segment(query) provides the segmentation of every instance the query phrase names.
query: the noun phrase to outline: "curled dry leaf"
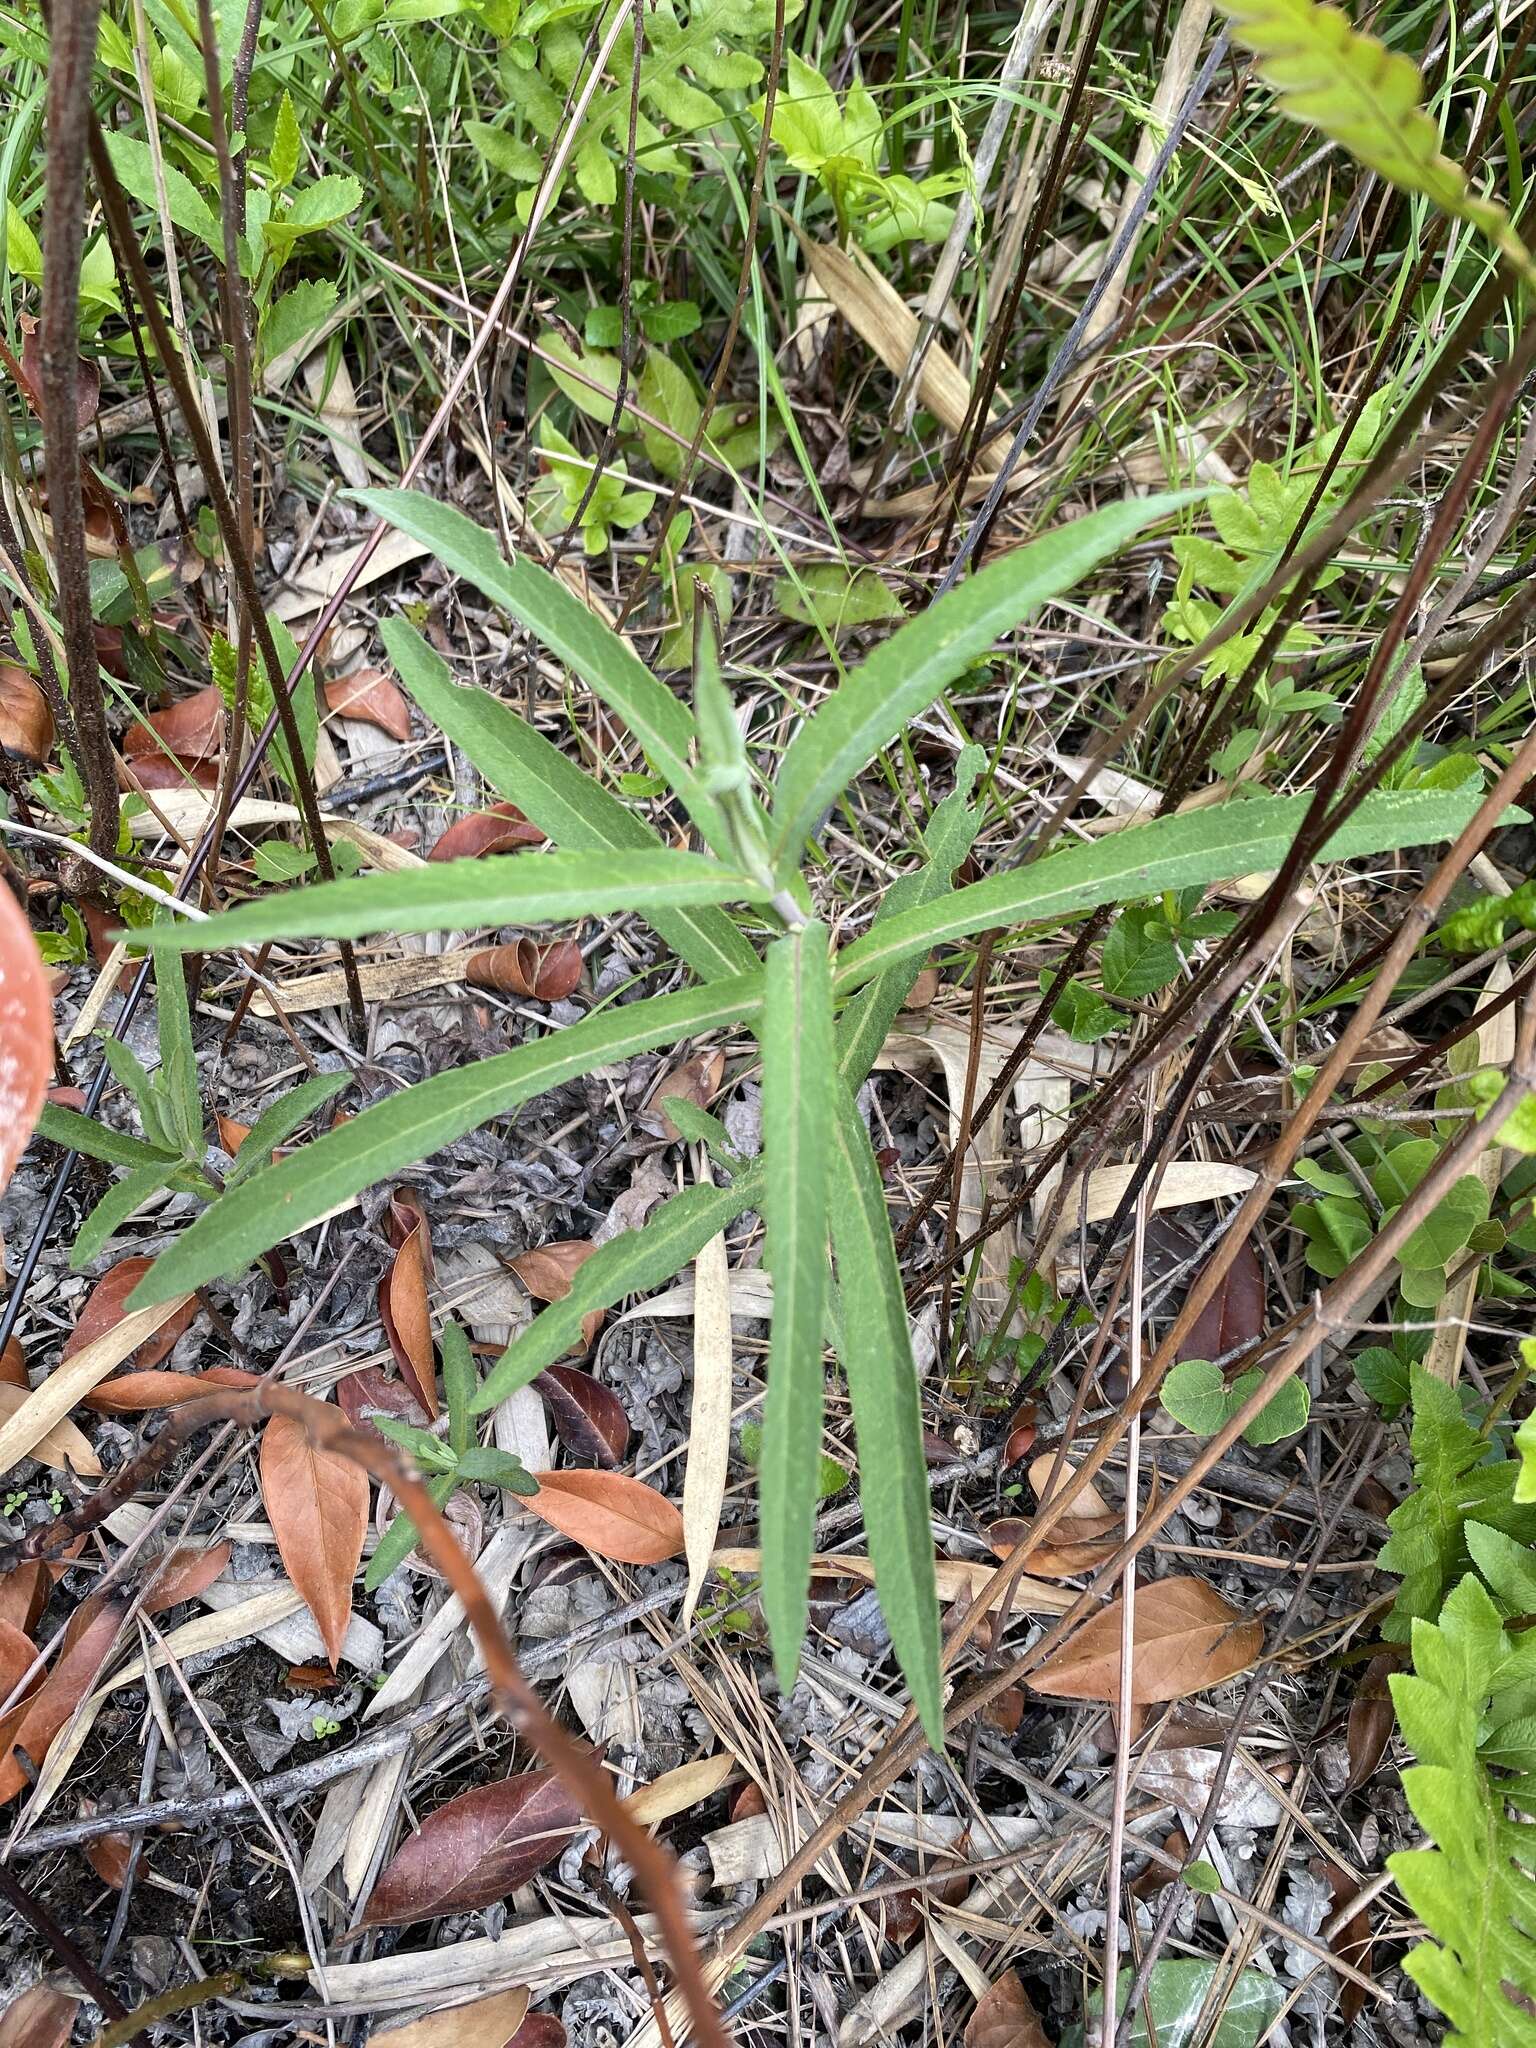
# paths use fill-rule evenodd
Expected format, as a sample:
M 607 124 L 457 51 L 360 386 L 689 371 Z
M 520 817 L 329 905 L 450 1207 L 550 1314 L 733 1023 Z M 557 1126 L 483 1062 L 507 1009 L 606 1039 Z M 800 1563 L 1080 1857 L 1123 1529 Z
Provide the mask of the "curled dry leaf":
M 52 712 L 40 687 L 26 670 L 10 663 L 0 662 L 0 748 L 29 765 L 39 767 L 46 761 L 53 748 L 55 728 Z
M 1216 1293 L 1204 1308 L 1178 1350 L 1177 1359 L 1223 1360 L 1235 1350 L 1255 1343 L 1263 1333 L 1266 1304 L 1264 1269 L 1251 1237 L 1243 1240 Z
M 1031 1572 L 1049 1579 L 1073 1577 L 1093 1570 L 1108 1559 L 1119 1545 L 1117 1516 L 1080 1521 L 1068 1518 L 1057 1524 L 1048 1537 L 1034 1548 L 1028 1561 Z M 1030 1532 L 1033 1524 L 1027 1519 L 1006 1517 L 994 1522 L 988 1530 L 988 1543 L 1000 1560 L 1009 1557 Z
M 430 1418 L 437 1414 L 436 1373 L 426 1275 L 425 1246 L 420 1232 L 413 1232 L 394 1256 L 378 1286 L 379 1315 L 394 1359 L 417 1393 Z
M 45 1983 L 36 1983 L 10 2002 L 0 2016 L 0 2048 L 66 2048 L 81 2002 L 54 1989 Z
M 0 1619 L 0 1701 L 5 1700 L 22 1685 L 35 1662 L 36 1650 L 27 1633 L 21 1626 L 7 1619 Z
M 509 1262 L 513 1271 L 535 1300 L 557 1302 L 570 1293 L 575 1274 L 598 1247 L 589 1240 L 564 1240 L 537 1247 L 516 1256 Z M 602 1311 L 592 1311 L 582 1320 L 582 1345 L 589 1349 L 602 1322 Z
M 0 1805 L 15 1797 L 29 1782 L 16 1753 L 23 1752 L 35 1767 L 41 1765 L 53 1741 L 92 1686 L 115 1640 L 126 1609 L 112 1601 L 93 1596 L 81 1604 L 67 1625 L 61 1650 L 48 1674 L 33 1692 L 0 1719 Z
M 378 1413 L 423 1428 L 431 1419 L 410 1385 L 404 1380 L 391 1378 L 379 1367 L 364 1367 L 338 1381 L 335 1390 L 338 1405 L 354 1428 L 369 1431 L 381 1441 L 385 1441 L 383 1432 L 374 1429 L 370 1417 Z
M 8 887 L 0 880 L 0 1190 L 6 1186 L 36 1123 L 51 1079 L 52 1007 L 47 971 L 26 917 Z
M 402 744 L 408 743 L 412 736 L 409 707 L 397 684 L 385 671 L 364 668 L 328 681 L 324 687 L 324 697 L 329 712 L 371 724 Z
M 131 1852 L 131 1839 L 125 1832 L 96 1837 L 82 1845 L 87 1860 L 100 1879 L 115 1891 L 120 1891 L 127 1877 Z M 98 1810 L 96 1801 L 87 1797 L 80 1800 L 81 1818 L 92 1818 Z
M 151 1258 L 135 1255 L 117 1262 L 93 1288 L 61 1353 L 61 1364 L 121 1322 L 127 1299 L 152 1264 Z M 123 1371 L 146 1371 L 162 1362 L 194 1320 L 200 1306 L 194 1297 L 183 1304 L 123 1365 Z
M 1334 1940 L 1334 1951 L 1342 1962 L 1367 1976 L 1372 1974 L 1373 1932 L 1369 1904 L 1361 1906 L 1340 1929 Z M 1313 1876 L 1328 1883 L 1337 1910 L 1347 1906 L 1359 1893 L 1359 1885 L 1332 1858 L 1312 1857 L 1308 1867 Z M 1366 1993 L 1364 1986 L 1345 1978 L 1339 1987 L 1339 2013 L 1346 2026 L 1351 2026 L 1363 2009 Z
M 22 337 L 22 353 L 17 380 L 32 409 L 42 418 L 43 366 L 37 320 L 24 314 L 19 321 Z M 100 371 L 93 359 L 76 356 L 76 409 L 77 427 L 82 432 L 96 417 L 100 400 Z M 12 360 L 13 371 L 19 369 Z
M 160 1614 L 183 1602 L 195 1599 L 223 1573 L 230 1560 L 231 1543 L 221 1541 L 205 1548 L 180 1546 L 169 1553 L 159 1564 L 145 1594 L 143 1611 L 151 1616 Z
M 158 755 L 186 763 L 208 760 L 220 750 L 225 713 L 221 691 L 212 683 L 165 708 L 149 715 L 146 723 L 131 725 L 123 741 L 123 752 L 132 763 Z
M 505 801 L 489 809 L 466 814 L 448 827 L 430 851 L 428 858 L 434 861 L 478 857 L 512 852 L 544 843 L 546 835 L 528 820 L 516 805 Z
M 582 1822 L 581 1811 L 555 1772 L 542 1770 L 471 1789 L 433 1811 L 384 1868 L 360 1922 L 362 1926 L 405 1924 L 456 1911 L 472 1911 L 503 1899 L 559 1855 Z
M 28 1454 L 54 1470 L 92 1477 L 100 1476 L 102 1468 L 89 1441 L 74 1423 L 64 1417 L 55 1421 L 33 1444 Z M 0 1422 L 8 1421 L 32 1396 L 30 1391 L 8 1384 L 0 1384 Z
M 1130 1703 L 1143 1706 L 1185 1697 L 1230 1680 L 1252 1664 L 1263 1643 L 1263 1622 L 1245 1618 L 1203 1579 L 1185 1576 L 1153 1581 L 1136 1589 Z M 1118 1599 L 1089 1619 L 1060 1649 L 1029 1675 L 1030 1688 L 1047 1696 L 1117 1703 L 1120 1697 L 1120 1637 L 1123 1600 Z
M 525 2022 L 530 1993 L 527 1987 L 519 1986 L 427 2015 L 405 2025 L 371 2033 L 371 2048 L 507 2048 Z
M 102 1413 L 136 1413 L 163 1406 L 176 1406 L 222 1388 L 260 1385 L 259 1376 L 239 1368 L 220 1365 L 196 1373 L 154 1369 L 122 1373 L 99 1384 L 82 1398 L 85 1406 Z
M 215 1116 L 220 1148 L 231 1158 L 237 1157 L 241 1146 L 250 1134 L 251 1126 L 220 1113 Z
M 285 1415 L 271 1418 L 264 1429 L 260 1454 L 260 1477 L 263 1498 L 285 1572 L 313 1615 L 332 1666 L 337 1664 L 350 1620 L 352 1582 L 362 1554 L 368 1516 L 369 1488 L 366 1473 L 349 1459 L 314 1446 L 300 1421 Z
M 501 993 L 547 1002 L 563 1001 L 579 986 L 585 962 L 580 948 L 573 940 L 560 940 L 544 945 L 524 937 L 514 942 L 489 948 L 474 954 L 465 965 L 464 975 L 466 982 Z
M 1402 1669 L 1405 1659 L 1401 1651 L 1389 1650 L 1376 1656 L 1367 1666 L 1349 1710 L 1347 1729 L 1347 1750 L 1349 1762 L 1348 1791 L 1357 1790 L 1369 1781 L 1379 1766 L 1397 1723 L 1388 1683 L 1392 1673 Z
M 556 1364 L 539 1373 L 532 1382 L 548 1404 L 560 1441 L 574 1454 L 611 1468 L 621 1463 L 627 1450 L 631 1431 L 628 1416 L 617 1396 L 587 1372 L 573 1366 Z
M 671 1501 L 636 1479 L 612 1472 L 562 1471 L 536 1474 L 540 1491 L 520 1499 L 518 1504 L 593 1553 L 621 1563 L 654 1564 L 681 1553 L 685 1545 L 682 1515 Z
M 654 1086 L 646 1104 L 647 1122 L 671 1142 L 679 1142 L 681 1135 L 666 1112 L 666 1101 L 679 1097 L 702 1109 L 707 1108 L 718 1092 L 723 1078 L 725 1059 L 724 1053 L 716 1050 L 695 1055 L 664 1074 Z
M 980 2001 L 965 2029 L 964 2048 L 1051 2048 L 1037 2013 L 1015 1970 L 1006 1971 L 994 1982 Z

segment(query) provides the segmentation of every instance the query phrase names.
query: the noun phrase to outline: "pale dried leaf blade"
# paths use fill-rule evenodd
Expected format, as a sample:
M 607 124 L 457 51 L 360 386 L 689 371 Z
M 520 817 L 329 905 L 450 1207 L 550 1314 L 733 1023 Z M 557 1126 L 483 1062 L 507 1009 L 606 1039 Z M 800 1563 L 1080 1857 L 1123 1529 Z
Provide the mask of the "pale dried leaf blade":
M 82 1398 L 194 1298 L 186 1293 L 130 1314 L 61 1364 L 0 1426 L 0 1472 L 7 1471 L 33 1450 Z
M 102 1468 L 90 1443 L 77 1426 L 66 1418 L 60 1418 L 35 1443 L 28 1454 L 55 1470 L 90 1477 L 100 1476 Z M 12 1419 L 33 1396 L 15 1386 L 0 1382 L 0 1418 Z
M 372 2048 L 506 2048 L 524 2021 L 530 1994 L 527 1986 L 516 1986 L 470 2003 L 442 2009 L 402 2026 L 371 2034 Z

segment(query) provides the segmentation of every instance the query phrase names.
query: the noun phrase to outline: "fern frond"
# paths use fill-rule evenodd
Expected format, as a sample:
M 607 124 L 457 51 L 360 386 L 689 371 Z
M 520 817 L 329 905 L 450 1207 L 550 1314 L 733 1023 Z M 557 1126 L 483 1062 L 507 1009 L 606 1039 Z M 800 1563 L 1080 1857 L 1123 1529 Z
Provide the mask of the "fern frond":
M 1234 39 L 1256 56 L 1259 74 L 1277 91 L 1282 112 L 1319 129 L 1399 190 L 1422 195 L 1446 213 L 1464 220 L 1486 235 L 1528 282 L 1536 282 L 1536 263 L 1502 205 L 1474 192 L 1462 167 L 1441 151 L 1439 131 L 1423 106 L 1423 80 L 1413 61 L 1356 29 L 1342 11 L 1314 0 L 1217 0 L 1232 22 Z
M 1414 1673 L 1394 1675 L 1389 1683 L 1404 1736 L 1422 1761 L 1401 1774 L 1408 1804 L 1437 1847 L 1392 1855 L 1388 1868 L 1431 1939 L 1411 1951 L 1404 1966 L 1451 2024 L 1446 2048 L 1532 2048 L 1536 2041 L 1536 1826 L 1510 1816 L 1504 1788 L 1480 1758 L 1478 1746 L 1489 1704 L 1522 1659 L 1521 1645 L 1504 1630 L 1498 1610 L 1479 1580 L 1470 1574 L 1449 1594 L 1437 1624 L 1418 1619 L 1413 1628 Z

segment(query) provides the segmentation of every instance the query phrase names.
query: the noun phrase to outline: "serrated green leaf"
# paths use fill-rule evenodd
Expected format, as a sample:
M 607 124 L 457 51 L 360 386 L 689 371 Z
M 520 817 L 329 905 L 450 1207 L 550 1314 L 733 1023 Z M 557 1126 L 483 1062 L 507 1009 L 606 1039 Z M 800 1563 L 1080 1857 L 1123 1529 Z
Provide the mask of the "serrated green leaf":
M 272 939 L 310 937 L 354 938 L 377 932 L 410 933 L 513 924 L 560 922 L 657 907 L 767 901 L 772 890 L 703 856 L 659 848 L 630 852 L 621 865 L 598 854 L 525 852 L 497 857 L 431 862 L 415 869 L 307 885 L 253 901 L 199 923 L 150 930 L 133 936 L 160 953 L 260 945 Z
M 301 138 L 297 119 L 289 93 L 285 89 L 279 103 L 268 160 L 273 182 L 280 190 L 290 185 L 297 172 L 301 158 Z
M 833 1227 L 840 1299 L 839 1349 L 849 1386 L 857 1438 L 860 1499 L 882 1612 L 904 1677 L 930 1743 L 941 1750 L 944 1738 L 939 1624 L 930 1500 L 923 1447 L 921 1408 L 901 1278 L 877 1164 L 852 1096 L 840 1082 L 831 1126 Z
M 989 565 L 890 636 L 848 676 L 796 734 L 784 756 L 776 786 L 772 851 L 781 868 L 793 864 L 823 811 L 835 803 L 869 759 L 937 698 L 944 688 L 1043 603 L 1065 592 L 1149 525 L 1191 500 L 1189 493 L 1122 501 L 1066 524 Z
M 511 1051 L 432 1077 L 379 1104 L 223 1193 L 156 1261 L 131 1298 L 131 1306 L 146 1306 L 240 1270 L 271 1246 L 304 1229 L 369 1185 L 411 1166 L 471 1130 L 594 1068 L 705 1031 L 754 1020 L 761 1004 L 761 976 L 751 975 L 607 1010 Z
M 497 1406 L 578 1342 L 585 1316 L 610 1307 L 627 1295 L 644 1293 L 670 1280 L 707 1242 L 761 1197 L 761 1173 L 754 1167 L 725 1188 L 699 1183 L 672 1196 L 638 1229 L 618 1233 L 592 1253 L 574 1273 L 570 1293 L 543 1310 L 509 1345 L 487 1374 L 475 1398 L 474 1412 L 483 1413 Z
M 335 281 L 307 280 L 295 285 L 272 302 L 262 317 L 260 331 L 263 359 L 269 365 L 278 358 L 296 349 L 327 320 L 338 302 L 339 290 Z
M 505 704 L 482 689 L 457 685 L 440 656 L 401 618 L 385 621 L 381 637 L 400 680 L 432 723 L 468 755 L 503 796 L 515 802 L 556 844 L 574 850 L 609 850 L 622 853 L 661 846 L 660 838 L 639 818 L 571 762 Z M 749 941 L 722 911 L 709 909 L 655 911 L 651 920 L 661 937 L 701 977 L 711 980 L 755 970 L 758 961 Z
M 824 1398 L 822 1359 L 828 1279 L 828 1136 L 841 1086 L 836 1069 L 827 927 L 813 923 L 774 943 L 767 954 L 762 1025 L 763 1085 L 762 1093 L 764 1261 L 774 1286 L 760 1482 L 763 1576 L 762 1602 L 780 1684 L 786 1694 L 793 1689 L 806 1629 Z
M 559 580 L 524 556 L 506 563 L 495 538 L 453 507 L 417 492 L 375 489 L 354 495 L 389 524 L 423 543 L 441 562 L 511 614 L 625 722 L 716 853 L 730 847 L 724 819 L 688 761 L 696 735 L 687 711 L 651 673 L 630 648 Z
M 1279 868 L 1305 815 L 1309 800 L 1304 797 L 1260 797 L 1165 817 L 1070 848 L 956 891 L 931 906 L 904 911 L 879 923 L 839 956 L 836 979 L 840 992 L 912 955 L 995 926 L 1059 920 L 1077 912 L 1162 891 L 1199 886 Z M 1477 790 L 1381 792 L 1368 797 L 1322 851 L 1323 859 L 1361 858 L 1407 846 L 1455 839 L 1482 802 Z

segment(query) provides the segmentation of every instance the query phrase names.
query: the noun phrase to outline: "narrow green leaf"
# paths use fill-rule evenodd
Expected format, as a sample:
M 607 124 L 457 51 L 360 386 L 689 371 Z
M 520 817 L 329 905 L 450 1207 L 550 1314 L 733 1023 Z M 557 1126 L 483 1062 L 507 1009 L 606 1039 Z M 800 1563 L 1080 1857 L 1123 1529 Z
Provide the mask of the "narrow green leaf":
M 269 1161 L 272 1150 L 281 1144 L 331 1098 L 351 1083 L 354 1076 L 344 1069 L 337 1073 L 314 1075 L 291 1090 L 260 1115 L 242 1144 L 226 1184 L 233 1185 L 245 1179 Z
M 357 500 L 393 526 L 423 543 L 444 564 L 513 616 L 624 721 L 712 847 L 719 851 L 730 845 L 721 811 L 687 758 L 696 736 L 690 715 L 621 638 L 557 578 L 524 556 L 508 564 L 495 537 L 454 507 L 417 492 L 389 489 L 355 493 Z
M 922 1439 L 921 1407 L 902 1284 L 879 1171 L 851 1092 L 839 1081 L 833 1121 L 832 1230 L 841 1299 L 841 1356 L 847 1376 L 857 1436 L 860 1497 L 882 1611 L 899 1663 L 930 1741 L 939 1750 L 944 1740 L 938 1611 L 930 1504 Z
M 364 1590 L 373 1593 L 416 1548 L 419 1538 L 415 1525 L 405 1513 L 397 1513 L 380 1539 L 368 1563 L 364 1577 Z M 427 1492 L 440 1511 L 454 1492 L 457 1482 L 455 1474 L 447 1474 L 427 1481 Z
M 925 834 L 929 857 L 919 870 L 901 877 L 887 890 L 873 929 L 905 910 L 918 910 L 951 893 L 953 873 L 968 856 L 980 825 L 980 815 L 971 804 L 971 793 L 986 756 L 980 747 L 966 746 L 957 758 L 955 788 L 936 810 Z M 850 1088 L 857 1089 L 868 1075 L 921 969 L 921 960 L 915 953 L 871 982 L 848 1005 L 838 1025 L 839 1069 Z
M 165 1112 L 174 1126 L 172 1134 L 186 1156 L 200 1158 L 203 1151 L 203 1115 L 198 1083 L 185 974 L 180 962 L 173 959 L 156 966 L 157 1024 L 161 1056 L 160 1074 Z M 152 936 L 180 931 L 189 934 L 199 928 L 180 921 L 155 924 Z
M 837 984 L 840 993 L 910 956 L 989 928 L 1055 920 L 1102 905 L 1272 870 L 1282 864 L 1310 801 L 1304 796 L 1257 798 L 1169 816 L 1057 852 L 954 892 L 935 903 L 882 920 L 838 957 Z M 1443 791 L 1379 792 L 1368 797 L 1322 851 L 1323 859 L 1361 858 L 1401 848 L 1455 839 L 1483 801 L 1476 787 Z
M 610 1239 L 582 1263 L 574 1276 L 570 1293 L 544 1310 L 510 1344 L 488 1372 L 474 1400 L 474 1413 L 493 1409 L 577 1343 L 585 1316 L 610 1307 L 627 1295 L 643 1293 L 669 1281 L 712 1238 L 760 1198 L 761 1176 L 755 1169 L 738 1177 L 728 1188 L 697 1183 L 668 1199 L 640 1229 L 625 1231 Z
M 222 1275 L 234 1275 L 264 1251 L 304 1229 L 375 1182 L 413 1165 L 465 1133 L 594 1068 L 692 1035 L 756 1018 L 761 1000 L 761 976 L 742 977 L 606 1010 L 512 1051 L 434 1076 L 371 1108 L 307 1146 L 229 1188 L 160 1255 L 131 1298 L 131 1306 L 148 1306 Z
M 154 1147 L 175 1156 L 180 1154 L 180 1144 L 162 1118 L 157 1091 L 149 1075 L 135 1054 L 121 1041 L 109 1035 L 104 1040 L 103 1047 L 109 1068 L 118 1082 L 132 1097 L 138 1109 L 146 1140 Z
M 440 1348 L 445 1399 L 449 1420 L 449 1444 L 456 1457 L 461 1457 L 471 1445 L 473 1402 L 479 1384 L 468 1339 L 461 1325 L 449 1318 L 442 1326 Z
M 623 852 L 660 847 L 661 841 L 648 825 L 555 748 L 502 701 L 481 688 L 456 685 L 445 662 L 403 619 L 387 620 L 381 635 L 400 680 L 433 724 L 466 753 L 497 790 L 514 803 L 562 849 Z M 721 910 L 701 908 L 652 911 L 649 920 L 669 947 L 705 980 L 753 971 L 758 961 L 748 940 Z
M 139 935 L 159 953 L 259 945 L 272 940 L 310 937 L 355 938 L 382 931 L 398 934 L 503 925 L 566 922 L 655 906 L 767 900 L 772 891 L 704 856 L 658 848 L 629 852 L 622 863 L 590 853 L 521 853 L 500 857 L 431 862 L 415 869 L 309 884 L 261 898 L 195 924 L 160 927 Z
M 1052 531 L 992 563 L 890 636 L 839 686 L 796 735 L 785 754 L 777 782 L 771 852 L 781 867 L 795 862 L 822 812 L 835 802 L 870 758 L 934 701 L 947 686 L 1043 603 L 1065 592 L 1144 529 L 1200 493 L 1176 493 L 1120 501 Z
M 166 1152 L 69 1109 L 45 1102 L 36 1126 L 37 1134 L 60 1145 L 93 1158 L 130 1167 L 159 1166 L 168 1170 L 177 1163 L 178 1155 Z
M 828 1276 L 828 1139 L 838 1091 L 827 930 L 814 922 L 771 946 L 765 964 L 764 1009 L 759 1035 L 763 1056 L 763 1140 L 765 1263 L 774 1287 L 759 1491 L 762 1523 L 763 1605 L 781 1687 L 792 1691 L 807 1625 L 809 1571 L 814 1539 L 824 1394 L 822 1356 Z
M 167 1182 L 167 1166 L 158 1163 L 140 1167 L 110 1187 L 93 1208 L 78 1232 L 71 1254 L 70 1264 L 75 1271 L 88 1264 L 142 1203 Z

